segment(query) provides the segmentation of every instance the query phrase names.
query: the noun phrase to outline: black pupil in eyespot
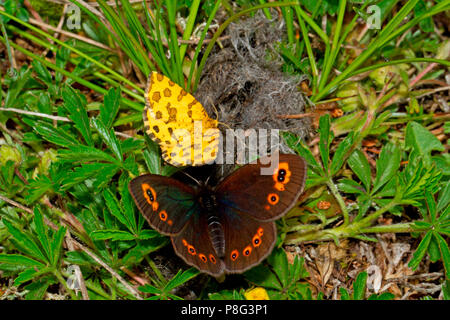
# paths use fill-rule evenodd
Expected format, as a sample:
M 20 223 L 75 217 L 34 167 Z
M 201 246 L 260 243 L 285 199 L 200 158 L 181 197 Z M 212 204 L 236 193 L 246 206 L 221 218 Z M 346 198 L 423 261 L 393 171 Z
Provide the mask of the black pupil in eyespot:
M 260 243 L 259 242 L 259 239 L 255 239 L 254 242 L 256 244 Z
M 274 201 L 272 202 L 276 201 L 276 197 L 274 196 L 272 196 L 271 199 L 271 201 Z
M 283 169 L 282 169 L 280 170 L 279 171 L 279 175 L 284 176 L 286 173 L 287 172 Z
M 192 248 L 190 248 L 190 252 L 194 252 L 194 249 Z
M 236 258 L 236 254 L 233 254 L 232 257 L 233 259 Z
M 245 253 L 247 256 L 249 254 L 249 250 L 248 249 Z
M 151 202 L 152 201 L 153 203 L 154 199 L 153 195 L 150 190 L 146 190 L 148 191 L 146 192 Z

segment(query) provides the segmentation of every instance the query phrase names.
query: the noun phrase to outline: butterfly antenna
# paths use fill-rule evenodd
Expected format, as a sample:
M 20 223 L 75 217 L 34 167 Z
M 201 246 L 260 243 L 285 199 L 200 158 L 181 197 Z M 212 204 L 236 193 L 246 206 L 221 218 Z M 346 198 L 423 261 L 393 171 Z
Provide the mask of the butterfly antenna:
M 194 177 L 187 173 L 183 171 L 181 172 L 190 178 L 194 181 L 195 181 L 198 186 L 202 186 L 201 185 L 200 181 L 194 178 Z

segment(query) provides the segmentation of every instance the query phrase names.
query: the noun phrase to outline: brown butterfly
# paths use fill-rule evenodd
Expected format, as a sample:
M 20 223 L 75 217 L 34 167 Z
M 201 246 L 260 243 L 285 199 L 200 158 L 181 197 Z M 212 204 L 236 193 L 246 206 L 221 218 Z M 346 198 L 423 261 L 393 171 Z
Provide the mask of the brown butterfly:
M 278 165 L 269 175 L 261 175 L 261 169 L 269 167 L 264 165 L 269 162 L 268 158 L 259 159 L 256 163 L 242 166 L 227 177 L 215 187 L 204 185 L 194 188 L 172 178 L 151 174 L 142 175 L 132 180 L 129 185 L 129 189 L 139 209 L 150 225 L 161 233 L 170 236 L 176 253 L 188 264 L 194 266 L 200 270 L 216 277 L 226 273 L 241 273 L 258 264 L 271 253 L 276 241 L 276 226 L 274 222 L 292 208 L 305 187 L 306 173 L 306 162 L 301 156 L 287 154 L 279 154 Z

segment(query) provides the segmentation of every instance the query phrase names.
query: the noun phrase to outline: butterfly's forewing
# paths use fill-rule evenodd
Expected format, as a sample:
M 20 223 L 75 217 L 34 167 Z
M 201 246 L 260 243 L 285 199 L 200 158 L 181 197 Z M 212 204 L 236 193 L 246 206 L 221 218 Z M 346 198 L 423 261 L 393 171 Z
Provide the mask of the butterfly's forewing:
M 161 233 L 167 235 L 175 235 L 181 232 L 192 215 L 199 210 L 194 198 L 195 191 L 190 187 L 172 178 L 151 174 L 147 174 L 135 178 L 129 184 L 129 190 L 137 206 L 145 218 L 151 226 Z
M 219 276 L 224 272 L 225 266 L 222 260 L 217 255 L 212 245 L 208 232 L 208 227 L 207 216 L 203 214 L 195 214 L 188 222 L 186 226 L 180 234 L 172 237 L 172 244 L 177 254 L 188 264 L 196 267 L 203 272 L 205 272 L 213 276 Z
M 228 206 L 234 208 L 239 212 L 243 212 L 258 220 L 263 221 L 275 220 L 287 212 L 295 203 L 299 196 L 303 191 L 306 178 L 306 162 L 302 157 L 290 154 L 280 154 L 278 164 L 274 168 L 269 175 L 261 175 L 261 168 L 265 166 L 261 163 L 266 163 L 267 159 L 258 160 L 257 164 L 248 164 L 238 169 L 225 179 L 216 189 L 219 206 Z
M 276 227 L 274 221 L 259 221 L 244 213 L 241 213 L 229 207 L 220 207 L 219 212 L 222 226 L 224 227 L 225 245 L 225 254 L 223 259 L 227 273 L 240 273 L 245 271 L 258 264 L 270 254 L 276 242 Z

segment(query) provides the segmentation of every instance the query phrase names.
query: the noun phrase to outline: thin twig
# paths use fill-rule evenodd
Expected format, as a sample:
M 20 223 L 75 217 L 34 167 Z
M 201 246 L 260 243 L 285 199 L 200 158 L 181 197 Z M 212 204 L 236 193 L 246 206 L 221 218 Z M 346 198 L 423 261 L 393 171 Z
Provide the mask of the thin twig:
M 96 41 L 71 32 L 65 30 L 61 28 L 51 26 L 51 25 L 45 23 L 32 18 L 31 19 L 30 17 L 29 22 L 34 25 L 51 30 L 69 37 L 79 40 L 98 47 L 109 51 L 113 51 L 113 49 L 107 46 L 102 43 Z
M 48 118 L 48 119 L 60 121 L 70 122 L 72 121 L 68 118 L 59 116 L 55 116 L 43 113 L 41 113 L 30 111 L 20 109 L 12 108 L 6 108 L 0 107 L 0 111 L 9 112 L 13 112 L 21 114 L 31 115 L 32 116 L 36 116 L 44 118 Z
M 138 300 L 143 300 L 143 299 L 139 294 L 135 288 L 134 288 L 123 279 L 116 271 L 111 268 L 94 254 L 87 248 L 75 241 L 74 240 L 75 245 L 87 254 L 104 268 L 109 272 L 125 286 Z

